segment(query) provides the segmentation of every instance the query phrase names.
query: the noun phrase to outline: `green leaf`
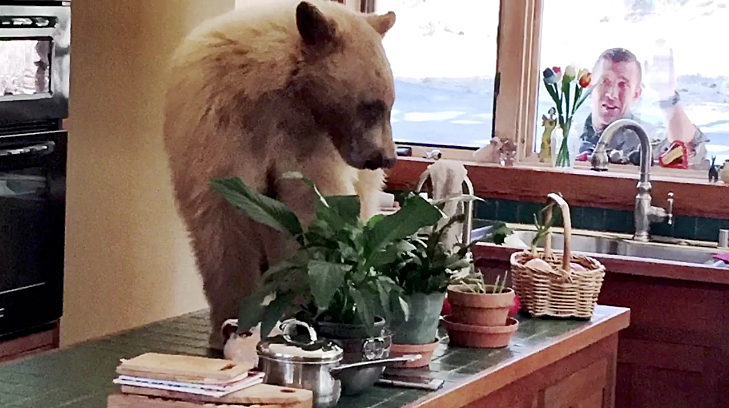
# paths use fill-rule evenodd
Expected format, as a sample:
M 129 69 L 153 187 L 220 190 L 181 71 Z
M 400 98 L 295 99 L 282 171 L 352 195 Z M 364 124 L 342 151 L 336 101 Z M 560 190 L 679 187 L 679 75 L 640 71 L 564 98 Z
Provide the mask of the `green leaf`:
M 411 196 L 397 212 L 386 216 L 378 222 L 370 229 L 366 231 L 367 237 L 366 243 L 369 256 L 373 254 L 385 247 L 392 242 L 402 239 L 414 234 L 423 228 L 436 224 L 442 217 L 442 212 L 437 208 L 421 197 L 417 196 Z
M 295 295 L 292 293 L 288 293 L 283 295 L 277 295 L 275 299 L 266 307 L 262 317 L 261 326 L 261 338 L 269 337 L 268 336 L 277 324 L 283 317 L 286 311 L 292 304 Z
M 371 228 L 380 221 L 387 217 L 386 216 L 385 214 L 377 214 L 373 216 L 367 221 L 366 227 Z
M 350 286 L 350 294 L 355 302 L 356 307 L 356 311 L 361 322 L 365 327 L 369 335 L 374 335 L 374 322 L 375 320 L 374 311 L 371 305 L 368 304 L 367 299 L 358 289 L 352 288 Z
M 379 278 L 376 282 L 378 293 L 380 300 L 380 305 L 382 309 L 385 314 L 385 318 L 389 321 L 392 317 L 390 311 L 390 305 L 389 294 L 390 292 Z
M 397 291 L 390 291 L 390 308 L 391 312 L 396 320 L 399 321 L 405 322 L 409 320 L 409 306 Z
M 293 269 L 299 268 L 301 266 L 289 261 L 283 261 L 271 267 L 262 274 L 261 278 L 261 282 L 268 283 L 274 283 L 278 282 Z
M 341 220 L 350 225 L 358 225 L 361 205 L 359 197 L 355 195 L 353 196 L 331 196 L 325 197 L 325 199 L 334 212 L 339 216 Z
M 329 306 L 333 297 L 343 284 L 346 272 L 352 269 L 350 265 L 339 264 L 322 261 L 313 260 L 309 262 L 308 269 L 309 283 L 313 297 L 320 311 L 326 310 Z
M 262 304 L 265 298 L 268 294 L 263 290 L 259 290 L 242 299 L 239 305 L 238 320 L 238 333 L 244 333 L 250 330 L 262 321 L 264 314 L 265 306 Z
M 255 191 L 250 188 L 239 178 L 230 178 L 226 179 L 216 179 L 209 181 L 212 188 L 222 194 L 225 199 L 235 206 L 243 211 L 249 217 L 258 222 L 269 226 L 281 232 L 290 234 L 292 236 L 296 237 L 303 232 L 301 224 L 294 212 L 283 203 L 266 196 Z
M 382 251 L 372 254 L 368 265 L 376 268 L 393 263 L 394 262 L 406 253 L 418 249 L 412 244 L 404 240 L 392 245 L 392 244 Z

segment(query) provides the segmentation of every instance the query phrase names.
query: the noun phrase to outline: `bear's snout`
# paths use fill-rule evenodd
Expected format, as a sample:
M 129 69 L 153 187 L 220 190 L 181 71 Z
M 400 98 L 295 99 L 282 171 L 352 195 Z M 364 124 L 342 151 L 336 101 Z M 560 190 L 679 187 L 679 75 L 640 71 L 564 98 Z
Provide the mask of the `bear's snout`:
M 383 168 L 390 168 L 394 167 L 397 161 L 397 156 L 387 157 L 381 153 L 375 154 L 365 161 L 364 168 L 371 170 L 375 170 Z

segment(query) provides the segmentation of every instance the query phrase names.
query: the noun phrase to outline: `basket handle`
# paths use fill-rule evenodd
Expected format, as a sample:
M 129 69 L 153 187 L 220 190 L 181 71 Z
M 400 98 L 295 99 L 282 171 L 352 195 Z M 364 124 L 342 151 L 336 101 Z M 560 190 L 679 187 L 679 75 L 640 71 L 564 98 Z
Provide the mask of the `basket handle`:
M 570 247 L 571 239 L 571 219 L 569 206 L 565 200 L 558 194 L 554 193 L 549 193 L 547 203 L 552 201 L 559 206 L 562 211 L 564 226 L 564 246 L 562 264 L 562 269 L 569 273 L 570 269 L 571 251 Z M 552 238 L 550 229 L 545 240 L 545 256 L 551 256 L 551 242 Z M 551 221 L 553 214 L 552 206 L 548 206 L 545 211 L 545 224 Z

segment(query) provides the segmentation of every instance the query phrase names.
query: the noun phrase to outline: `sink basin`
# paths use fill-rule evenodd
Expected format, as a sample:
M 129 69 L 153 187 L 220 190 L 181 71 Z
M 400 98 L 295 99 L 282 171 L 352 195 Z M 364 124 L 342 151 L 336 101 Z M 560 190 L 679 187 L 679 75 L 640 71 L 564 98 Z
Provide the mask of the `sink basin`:
M 573 231 L 571 239 L 571 248 L 573 252 L 614 255 L 682 262 L 697 264 L 704 264 L 712 260 L 712 256 L 719 252 L 715 247 L 672 244 L 657 242 L 638 242 L 631 239 L 609 234 L 580 234 Z M 536 234 L 534 230 L 515 230 L 513 235 L 529 246 Z M 564 250 L 564 237 L 562 233 L 554 231 L 552 235 L 552 249 L 559 250 Z M 538 244 L 539 249 L 544 247 L 544 238 Z

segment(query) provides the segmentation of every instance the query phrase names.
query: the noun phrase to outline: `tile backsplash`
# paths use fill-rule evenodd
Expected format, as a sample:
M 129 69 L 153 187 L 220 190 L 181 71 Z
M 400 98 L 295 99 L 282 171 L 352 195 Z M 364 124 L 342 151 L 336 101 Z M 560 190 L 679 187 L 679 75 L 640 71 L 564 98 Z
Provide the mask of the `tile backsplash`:
M 651 234 L 678 238 L 717 242 L 719 229 L 729 229 L 729 220 L 700 217 L 692 217 L 676 216 L 673 225 L 669 225 L 665 222 L 651 224 Z M 634 229 L 633 212 L 585 207 L 571 207 L 572 228 L 621 233 L 632 233 Z M 499 220 L 505 222 L 533 224 L 534 220 L 534 213 L 538 214 L 545 204 L 508 200 L 485 199 L 485 202 L 476 202 L 476 218 L 488 220 Z M 562 220 L 557 220 L 556 225 L 562 225 Z

